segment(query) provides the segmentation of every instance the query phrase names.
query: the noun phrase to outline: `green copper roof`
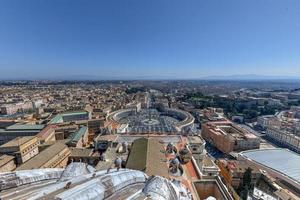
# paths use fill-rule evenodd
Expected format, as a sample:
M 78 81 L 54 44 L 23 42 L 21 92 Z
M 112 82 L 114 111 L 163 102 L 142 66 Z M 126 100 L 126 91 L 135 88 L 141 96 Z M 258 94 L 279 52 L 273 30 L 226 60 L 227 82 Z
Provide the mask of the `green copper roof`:
M 6 127 L 6 130 L 42 130 L 45 126 L 46 125 L 41 125 L 25 124 L 16 124 Z
M 87 131 L 87 127 L 86 126 L 82 126 L 78 131 L 71 134 L 70 135 L 67 139 L 70 141 L 68 142 L 75 142 L 79 141 L 86 132 Z
M 75 115 L 82 115 L 87 114 L 87 111 L 69 111 L 71 112 L 60 113 L 62 114 L 57 114 L 49 123 L 49 124 L 53 124 L 60 123 L 64 122 L 63 117 Z

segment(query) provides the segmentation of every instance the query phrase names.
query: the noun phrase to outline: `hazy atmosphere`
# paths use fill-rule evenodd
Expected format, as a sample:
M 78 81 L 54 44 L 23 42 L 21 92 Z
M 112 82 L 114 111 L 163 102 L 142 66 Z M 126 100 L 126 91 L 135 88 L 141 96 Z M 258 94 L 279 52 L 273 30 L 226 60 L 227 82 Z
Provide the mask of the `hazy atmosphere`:
M 248 0 L 244 1 L 236 0 L 218 1 L 214 0 L 206 1 L 169 1 L 153 0 L 149 1 L 131 0 L 94 1 L 66 0 L 40 1 L 36 0 L 20 1 L 0 1 L 0 79 L 153 79 L 189 79 L 237 75 L 247 75 L 240 77 L 272 76 L 283 78 L 294 78 L 300 76 L 300 0 Z
M 300 0 L 0 0 L 0 200 L 211 200 L 300 200 Z

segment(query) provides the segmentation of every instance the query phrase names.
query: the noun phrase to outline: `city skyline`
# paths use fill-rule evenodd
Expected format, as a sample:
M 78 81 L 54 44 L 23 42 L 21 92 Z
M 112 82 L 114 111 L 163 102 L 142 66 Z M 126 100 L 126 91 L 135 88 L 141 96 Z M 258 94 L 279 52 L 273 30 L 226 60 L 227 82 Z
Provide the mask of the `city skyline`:
M 148 199 L 207 200 L 247 200 L 251 199 L 270 200 L 298 200 L 300 187 L 300 81 L 169 81 L 51 81 L 0 81 L 0 199 L 60 199 L 67 200 L 71 199 L 144 200 Z
M 255 79 L 263 77 L 267 79 L 284 78 L 297 80 L 300 76 L 300 38 L 299 14 L 300 5 L 299 1 L 292 0 L 268 1 L 239 1 L 231 0 L 226 2 L 208 1 L 191 1 L 187 2 L 173 1 L 119 1 L 109 2 L 100 1 L 49 1 L 45 2 L 35 1 L 22 2 L 18 1 L 1 1 L 0 6 L 0 25 L 5 28 L 0 29 L 0 80 L 23 79 L 153 79 L 218 79 L 239 76 L 243 79 Z
M 56 199 L 65 200 L 149 200 L 300 200 L 300 6 L 299 0 L 136 0 L 1 0 L 0 5 L 0 200 Z

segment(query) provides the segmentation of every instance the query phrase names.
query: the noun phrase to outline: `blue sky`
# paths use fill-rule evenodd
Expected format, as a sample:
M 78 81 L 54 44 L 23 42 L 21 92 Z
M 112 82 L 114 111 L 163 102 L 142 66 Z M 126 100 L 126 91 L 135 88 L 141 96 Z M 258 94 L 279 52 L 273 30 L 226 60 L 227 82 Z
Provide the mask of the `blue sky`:
M 164 78 L 198 78 L 206 76 L 241 74 L 300 76 L 300 0 L 143 0 L 43 0 L 0 0 L 0 79 L 86 77 L 115 78 L 145 78 L 149 77 Z

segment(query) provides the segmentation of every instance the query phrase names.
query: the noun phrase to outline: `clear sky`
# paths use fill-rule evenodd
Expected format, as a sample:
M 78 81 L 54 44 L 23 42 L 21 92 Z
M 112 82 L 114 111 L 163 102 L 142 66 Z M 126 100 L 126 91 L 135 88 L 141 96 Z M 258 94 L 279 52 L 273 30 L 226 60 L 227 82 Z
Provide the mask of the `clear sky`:
M 146 78 L 150 77 L 163 78 L 197 78 L 205 76 L 243 74 L 276 75 L 300 76 L 300 0 L 144 0 L 4 0 L 0 0 L 0 79 L 29 78 L 97 77 L 108 78 Z

